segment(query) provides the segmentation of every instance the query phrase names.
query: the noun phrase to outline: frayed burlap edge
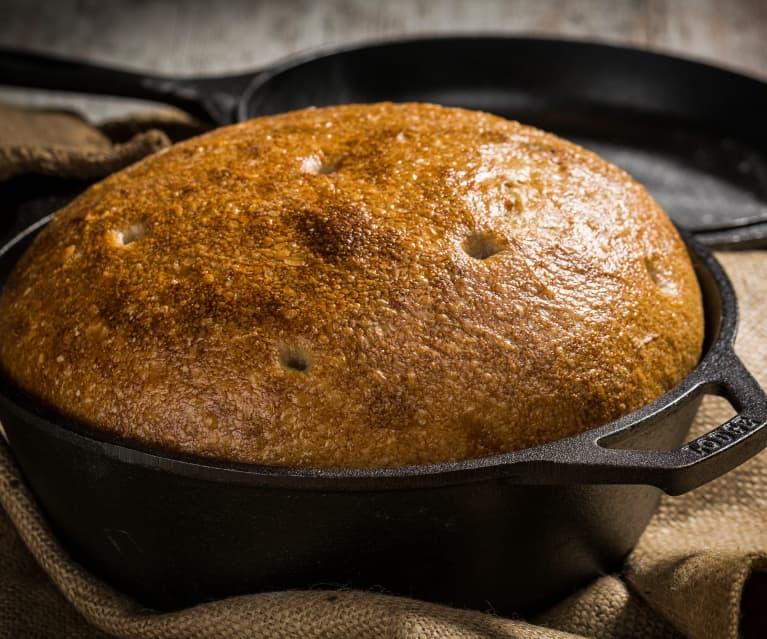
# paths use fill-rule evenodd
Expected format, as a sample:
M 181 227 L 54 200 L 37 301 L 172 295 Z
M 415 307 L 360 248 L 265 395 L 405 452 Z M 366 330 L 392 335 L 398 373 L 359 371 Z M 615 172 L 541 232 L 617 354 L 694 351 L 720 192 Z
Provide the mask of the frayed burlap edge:
M 88 180 L 103 177 L 133 163 L 146 156 L 170 145 L 171 141 L 165 133 L 159 130 L 150 130 L 136 135 L 125 143 L 113 145 L 105 149 L 75 149 L 65 146 L 20 146 L 0 147 L 0 182 L 16 176 L 32 173 L 36 174 Z
M 159 109 L 124 118 L 113 119 L 94 126 L 77 114 L 62 110 L 28 109 L 0 103 L 0 182 L 20 175 L 33 174 L 88 180 L 104 177 L 178 141 L 203 132 L 211 127 L 176 109 Z

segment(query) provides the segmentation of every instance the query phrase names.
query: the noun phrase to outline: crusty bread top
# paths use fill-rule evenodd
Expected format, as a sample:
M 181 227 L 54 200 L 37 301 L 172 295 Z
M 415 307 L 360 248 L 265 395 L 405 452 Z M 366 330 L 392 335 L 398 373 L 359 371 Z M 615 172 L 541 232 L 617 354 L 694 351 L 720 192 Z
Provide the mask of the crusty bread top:
M 18 265 L 0 299 L 0 364 L 22 387 L 66 415 L 138 442 L 181 452 L 245 462 L 301 466 L 386 466 L 471 458 L 536 445 L 594 427 L 649 402 L 680 381 L 699 359 L 703 332 L 700 292 L 686 249 L 669 220 L 640 184 L 598 156 L 542 131 L 483 113 L 419 104 L 377 104 L 308 109 L 219 129 L 161 152 L 93 186 L 54 217 Z

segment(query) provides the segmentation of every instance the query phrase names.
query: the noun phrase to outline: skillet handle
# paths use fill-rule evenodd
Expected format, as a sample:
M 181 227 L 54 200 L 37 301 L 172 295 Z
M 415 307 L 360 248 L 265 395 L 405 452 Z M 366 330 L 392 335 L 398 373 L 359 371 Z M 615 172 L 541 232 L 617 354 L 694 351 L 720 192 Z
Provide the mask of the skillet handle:
M 572 444 L 579 448 L 579 463 L 567 466 L 580 483 L 622 483 L 655 485 L 671 495 L 682 494 L 722 475 L 759 453 L 767 444 L 767 395 L 729 346 L 710 363 L 701 384 L 693 388 L 679 404 L 692 402 L 704 393 L 718 394 L 730 401 L 738 414 L 709 432 L 693 441 L 668 451 L 607 448 L 604 444 L 621 431 L 603 434 L 595 440 L 586 433 Z M 655 427 L 660 428 L 664 426 L 661 420 Z
M 203 120 L 219 124 L 230 124 L 234 118 L 234 109 L 240 96 L 237 90 L 224 90 L 229 80 L 233 89 L 244 90 L 243 81 L 253 79 L 255 73 L 229 78 L 178 78 L 134 72 L 61 57 L 0 48 L 0 84 L 23 87 L 78 92 L 89 94 L 108 95 L 151 100 L 176 106 Z

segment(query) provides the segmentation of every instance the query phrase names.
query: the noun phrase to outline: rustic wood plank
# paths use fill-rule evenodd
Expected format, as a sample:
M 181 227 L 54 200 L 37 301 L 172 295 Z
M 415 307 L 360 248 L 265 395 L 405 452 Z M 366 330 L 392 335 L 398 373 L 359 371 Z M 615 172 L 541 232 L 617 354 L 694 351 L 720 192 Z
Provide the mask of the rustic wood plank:
M 767 3 L 763 0 L 739 0 L 735 2 L 722 2 L 718 0 L 699 0 L 695 2 L 681 2 L 677 0 L 649 0 L 647 10 L 650 17 L 648 27 L 648 46 L 711 62 L 762 77 L 767 77 Z

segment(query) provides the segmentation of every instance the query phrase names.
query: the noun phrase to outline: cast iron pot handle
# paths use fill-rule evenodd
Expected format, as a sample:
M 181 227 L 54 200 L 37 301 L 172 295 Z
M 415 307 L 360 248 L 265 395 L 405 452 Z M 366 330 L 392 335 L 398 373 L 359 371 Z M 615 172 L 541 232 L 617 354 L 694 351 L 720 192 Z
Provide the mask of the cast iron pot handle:
M 695 440 L 669 451 L 639 450 L 606 447 L 605 443 L 624 432 L 618 427 L 607 433 L 603 429 L 574 438 L 569 445 L 578 447 L 578 462 L 566 468 L 572 470 L 580 483 L 640 483 L 657 486 L 670 495 L 682 494 L 726 473 L 760 452 L 767 442 L 767 395 L 729 346 L 701 363 L 699 380 L 670 408 L 674 411 L 705 394 L 719 395 L 731 402 L 737 414 L 726 422 Z M 663 428 L 664 417 L 655 418 L 654 427 Z M 560 455 L 559 472 L 563 470 Z
M 0 47 L 0 84 L 40 89 L 81 92 L 89 94 L 108 95 L 151 100 L 176 106 L 201 119 L 220 125 L 235 122 L 237 104 L 246 87 L 260 72 L 251 72 L 246 74 L 212 78 L 178 78 L 142 73 L 104 66 L 82 61 L 9 49 Z

